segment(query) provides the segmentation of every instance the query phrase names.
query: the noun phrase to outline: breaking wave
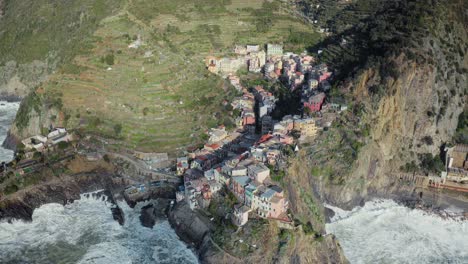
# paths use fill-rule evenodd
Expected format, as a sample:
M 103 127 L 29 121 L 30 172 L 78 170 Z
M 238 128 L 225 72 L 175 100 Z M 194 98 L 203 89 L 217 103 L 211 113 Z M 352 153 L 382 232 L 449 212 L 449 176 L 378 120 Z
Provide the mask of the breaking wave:
M 14 221 L 10 224 L 5 222 L 0 223 L 0 263 L 76 263 L 85 264 L 98 263 L 102 264 L 131 263 L 198 263 L 198 259 L 194 254 L 178 237 L 167 221 L 158 222 L 151 230 L 142 226 L 139 219 L 141 209 L 145 204 L 138 204 L 133 210 L 125 202 L 119 203 L 125 215 L 125 223 L 122 227 L 114 220 L 110 209 L 112 205 L 101 198 L 82 195 L 80 199 L 71 204 L 63 206 L 59 204 L 45 204 L 34 211 L 32 222 Z
M 326 226 L 327 233 L 334 233 L 339 240 L 346 256 L 351 263 L 468 263 L 468 226 L 466 222 L 443 218 L 421 210 L 408 208 L 390 200 L 378 200 L 376 201 L 368 202 L 362 207 L 356 208 L 351 211 L 347 211 L 331 206 L 325 205 L 334 211 L 335 215 Z

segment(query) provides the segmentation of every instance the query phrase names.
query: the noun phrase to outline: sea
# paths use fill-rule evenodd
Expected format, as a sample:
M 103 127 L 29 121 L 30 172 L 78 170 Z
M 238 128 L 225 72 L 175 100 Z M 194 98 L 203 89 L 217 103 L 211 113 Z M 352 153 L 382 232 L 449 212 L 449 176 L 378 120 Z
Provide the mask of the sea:
M 330 223 L 326 224 L 326 231 L 335 235 L 338 239 L 348 260 L 353 264 L 370 263 L 457 263 L 464 264 L 468 263 L 468 222 L 455 218 L 445 218 L 433 213 L 417 209 L 410 209 L 391 200 L 377 200 L 366 203 L 363 207 L 356 207 L 351 211 L 345 211 L 339 208 L 326 205 L 336 213 Z M 450 208 L 449 215 L 456 215 L 458 208 Z
M 0 221 L 0 264 L 47 264 L 51 263 L 78 264 L 123 264 L 138 263 L 145 264 L 149 263 L 168 264 L 191 264 L 199 262 L 195 252 L 179 239 L 167 220 L 158 221 L 153 228 L 142 227 L 140 218 L 141 209 L 146 203 L 139 203 L 132 209 L 124 202 L 118 202 L 119 207 L 123 210 L 125 221 L 123 226 L 113 219 L 111 209 L 113 205 L 107 201 L 105 196 L 98 197 L 92 195 L 82 194 L 80 199 L 66 205 L 52 203 L 43 205 L 34 210 L 31 223 L 20 220 L 6 221 Z M 0 102 L 0 145 L 4 140 L 19 108 L 19 103 Z M 0 147 L 0 161 L 10 162 L 13 158 L 14 152 Z
M 25 222 L 21 220 L 15 220 L 11 223 L 4 222 L 0 223 L 0 263 L 29 263 L 33 264 L 54 263 L 103 264 L 129 264 L 133 263 L 184 264 L 198 263 L 198 259 L 192 250 L 179 239 L 167 220 L 158 221 L 153 228 L 143 227 L 140 222 L 140 212 L 145 203 L 139 203 L 132 209 L 123 201 L 118 203 L 124 213 L 125 221 L 123 226 L 113 219 L 111 211 L 112 204 L 106 201 L 105 196 L 97 196 L 82 194 L 80 199 L 70 204 L 64 205 L 52 203 L 43 205 L 35 210 L 32 217 L 32 222 Z
M 157 222 L 153 228 L 142 227 L 139 218 L 141 209 L 145 204 L 140 202 L 133 210 L 124 202 L 117 202 L 124 212 L 125 222 L 122 227 L 113 219 L 111 209 L 113 205 L 101 197 L 82 194 L 81 199 L 67 205 L 55 204 L 45 204 L 35 210 L 31 222 L 17 220 L 0 222 L 0 263 L 33 263 L 123 264 L 130 263 L 187 264 L 198 263 L 198 259 L 194 252 L 179 239 L 167 220 Z M 326 227 L 326 232 L 336 235 L 349 261 L 354 264 L 381 263 L 468 263 L 468 223 L 450 218 L 443 218 L 438 215 L 415 209 L 410 209 L 390 200 L 375 200 L 349 211 L 326 205 L 336 213 Z M 0 102 L 0 143 L 4 140 L 20 103 Z M 10 161 L 13 157 L 13 152 L 0 147 L 0 161 Z
M 8 162 L 12 160 L 15 153 L 11 150 L 6 149 L 1 146 L 5 139 L 7 135 L 9 128 L 13 122 L 20 103 L 18 102 L 12 102 L 0 101 L 0 162 Z

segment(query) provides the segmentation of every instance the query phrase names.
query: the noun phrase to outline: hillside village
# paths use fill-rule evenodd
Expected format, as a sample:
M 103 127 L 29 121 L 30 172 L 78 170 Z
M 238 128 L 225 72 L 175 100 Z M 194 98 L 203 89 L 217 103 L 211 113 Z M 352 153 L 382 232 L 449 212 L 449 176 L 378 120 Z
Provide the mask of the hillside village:
M 284 53 L 282 45 L 266 44 L 266 52 L 258 45 L 235 46 L 234 51 L 235 57 L 221 58 L 210 56 L 206 58 L 207 71 L 224 76 L 243 95 L 230 102 L 233 110 L 240 113 L 236 120 L 236 128 L 231 133 L 223 126 L 210 129 L 208 142 L 200 149 L 190 151 L 186 157 L 177 158 L 177 173 L 183 176 L 184 185 L 177 194 L 177 201 L 186 200 L 192 210 L 208 207 L 213 196 L 225 187 L 236 197 L 237 202 L 232 209 L 231 219 L 233 223 L 239 226 L 245 225 L 250 217 L 259 217 L 275 220 L 287 227 L 292 223 L 292 217 L 288 212 L 288 201 L 283 190 L 279 185 L 277 174 L 283 174 L 287 166 L 287 156 L 300 148 L 299 142 L 312 141 L 319 131 L 331 125 L 334 115 L 347 109 L 345 105 L 325 105 L 325 94 L 330 88 L 329 79 L 333 76 L 325 64 L 317 64 L 312 56 L 305 54 L 298 55 L 290 52 Z M 273 82 L 279 81 L 291 91 L 301 89 L 301 101 L 304 111 L 304 115 L 284 115 L 281 120 L 273 120 L 272 113 L 275 109 L 278 99 L 262 86 L 244 87 L 236 72 L 245 67 L 252 73 L 263 73 L 264 78 Z M 309 116 L 313 113 L 314 117 Z
M 226 186 L 237 198 L 231 217 L 233 223 L 239 226 L 245 225 L 250 217 L 259 217 L 275 220 L 287 226 L 292 223 L 292 217 L 288 212 L 288 202 L 283 190 L 273 178 L 274 173 L 282 172 L 287 163 L 288 150 L 297 151 L 300 147 L 300 142 L 313 141 L 318 132 L 331 126 L 339 113 L 347 110 L 347 105 L 339 98 L 326 98 L 331 88 L 330 81 L 334 73 L 324 64 L 316 63 L 315 58 L 304 53 L 300 55 L 284 51 L 281 45 L 267 44 L 264 52 L 259 45 L 235 46 L 234 51 L 235 57 L 219 57 L 210 56 L 206 58 L 207 69 L 226 78 L 243 95 L 230 102 L 234 110 L 239 110 L 240 114 L 236 121 L 236 129 L 230 133 L 223 127 L 214 128 L 209 132 L 210 138 L 203 148 L 190 152 L 187 157 L 182 157 L 177 160 L 177 173 L 184 177 L 184 184 L 177 196 L 178 201 L 186 200 L 192 209 L 207 208 L 213 196 Z M 262 86 L 244 87 L 237 72 L 246 67 L 252 73 L 262 73 L 266 80 L 279 82 L 293 92 L 299 89 L 301 96 L 302 115 L 286 115 L 280 120 L 273 120 L 271 114 L 276 106 L 277 98 Z M 425 177 L 421 186 L 443 188 L 464 192 L 468 190 L 462 183 L 467 183 L 467 147 L 459 145 L 447 150 L 446 171 L 439 176 Z
M 216 58 L 212 56 L 207 57 L 207 70 L 225 77 L 233 87 L 242 94 L 226 104 L 231 104 L 233 113 L 238 113 L 234 129 L 230 130 L 223 126 L 212 128 L 208 133 L 208 138 L 201 148 L 189 148 L 185 155 L 175 160 L 175 174 L 182 178 L 183 183 L 176 195 L 178 202 L 185 200 L 192 210 L 208 208 L 212 199 L 220 192 L 231 192 L 237 200 L 230 214 L 233 223 L 238 226 L 244 226 L 251 217 L 259 217 L 276 221 L 286 228 L 292 225 L 293 219 L 288 210 L 289 202 L 285 193 L 281 186 L 281 180 L 288 165 L 288 156 L 302 148 L 300 144 L 313 142 L 318 133 L 329 128 L 340 113 L 347 110 L 347 106 L 341 102 L 327 98 L 333 73 L 325 64 L 316 63 L 315 58 L 309 55 L 284 52 L 281 45 L 267 44 L 265 53 L 258 45 L 236 46 L 234 50 L 235 58 Z M 77 139 L 64 128 L 51 128 L 47 136 L 37 135 L 23 140 L 20 151 L 23 156 L 15 166 L 4 164 L 1 169 L 5 172 L 13 170 L 15 175 L 24 175 L 34 171 L 42 165 L 38 161 L 39 156 L 53 155 L 58 149 L 66 149 L 70 155 L 77 151 L 91 161 L 102 159 L 109 150 L 97 150 L 95 146 L 82 140 L 79 146 L 71 150 L 69 143 Z M 161 169 L 170 166 L 173 162 L 166 153 L 147 153 L 133 151 L 121 154 L 138 166 L 140 175 L 152 177 L 153 181 L 146 184 L 137 184 L 126 189 L 126 195 L 141 195 L 163 186 L 167 181 L 172 182 L 176 179 L 169 177 L 171 173 L 161 174 Z M 423 186 L 467 192 L 468 170 L 468 146 L 458 145 L 447 149 L 445 171 L 439 176 L 422 177 Z M 250 72 L 261 73 L 264 79 L 273 82 L 279 82 L 292 92 L 299 91 L 301 96 L 301 115 L 285 115 L 279 120 L 275 120 L 272 115 L 279 100 L 263 86 L 244 87 L 238 72 L 242 67 L 247 68 Z M 165 181 L 155 180 L 154 175 L 168 175 Z

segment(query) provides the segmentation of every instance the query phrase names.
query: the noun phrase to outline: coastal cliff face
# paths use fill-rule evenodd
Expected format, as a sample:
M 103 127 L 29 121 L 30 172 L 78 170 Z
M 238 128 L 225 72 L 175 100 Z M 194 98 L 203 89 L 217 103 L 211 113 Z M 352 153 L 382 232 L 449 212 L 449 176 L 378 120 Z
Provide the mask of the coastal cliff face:
M 332 235 L 327 235 L 319 239 L 311 235 L 305 234 L 301 229 L 282 231 L 273 223 L 263 225 L 261 233 L 261 238 L 256 245 L 258 248 L 252 249 L 247 252 L 242 253 L 238 252 L 233 252 L 218 244 L 213 236 L 225 236 L 225 243 L 237 243 L 237 248 L 245 248 L 251 241 L 245 238 L 245 242 L 233 241 L 229 241 L 234 239 L 225 234 L 216 233 L 217 227 L 212 222 L 196 212 L 192 211 L 186 203 L 179 203 L 169 213 L 169 220 L 179 236 L 186 242 L 195 247 L 202 263 L 290 263 L 298 264 L 303 263 L 348 263 L 336 238 Z M 248 229 L 253 228 L 249 222 L 243 229 Z M 243 233 L 240 229 L 237 233 Z
M 120 192 L 126 184 L 122 179 L 115 178 L 106 172 L 95 172 L 81 175 L 67 176 L 62 176 L 46 182 L 42 184 L 38 184 L 4 197 L 0 198 L 0 220 L 17 219 L 22 219 L 28 221 L 32 221 L 32 215 L 34 210 L 44 204 L 53 203 L 66 204 L 80 198 L 80 194 L 100 190 L 105 190 L 105 193 L 112 199 L 114 193 Z
M 351 71 L 340 74 L 341 81 L 334 92 L 352 101 L 350 111 L 344 113 L 330 129 L 318 137 L 316 145 L 304 151 L 298 159 L 308 159 L 307 166 L 309 171 L 303 177 L 309 181 L 309 185 L 320 200 L 347 208 L 351 208 L 373 197 L 389 197 L 393 198 L 414 196 L 415 187 L 402 185 L 396 175 L 407 172 L 421 174 L 438 173 L 427 168 L 426 160 L 438 160 L 443 144 L 451 142 L 457 127 L 459 115 L 466 109 L 468 60 L 466 54 L 468 50 L 468 37 L 466 29 L 466 1 L 451 1 L 448 5 L 436 0 L 431 6 L 416 1 L 400 1 L 389 4 L 392 8 L 367 20 L 367 26 L 360 25 L 339 35 L 338 39 L 348 39 L 348 44 L 339 46 L 331 44 L 326 47 L 339 54 L 354 52 L 358 56 L 347 63 L 345 55 L 334 58 L 328 53 L 329 59 L 341 69 L 347 69 Z M 399 26 L 400 21 L 406 19 L 406 24 Z M 405 11 L 391 13 L 406 7 Z M 388 44 L 378 38 L 386 38 Z M 379 30 L 387 27 L 387 31 Z M 358 57 L 364 53 L 366 57 Z M 384 32 L 382 37 L 378 32 Z
M 19 64 L 15 61 L 8 61 L 2 67 L 0 64 L 0 98 L 10 99 L 11 100 L 24 98 L 26 96 L 31 92 L 31 88 L 34 87 L 47 80 L 47 77 L 55 66 L 54 64 L 49 64 L 44 61 L 36 60 L 30 63 Z
M 0 98 L 21 98 L 30 93 L 31 89 L 46 81 L 48 76 L 60 67 L 61 69 L 69 67 L 71 59 L 79 53 L 85 51 L 85 43 L 97 27 L 98 21 L 113 12 L 114 8 L 119 5 L 119 1 L 108 1 L 104 0 L 94 1 L 74 1 L 70 2 L 56 1 L 19 1 L 0 0 Z
M 51 1 L 35 0 L 17 1 L 1 0 L 0 5 L 0 100 L 23 100 L 19 113 L 5 143 L 7 148 L 14 148 L 20 139 L 34 135 L 39 134 L 43 128 L 47 128 L 50 124 L 63 125 L 64 114 L 60 113 L 61 103 L 52 106 L 53 102 L 47 98 L 37 96 L 36 91 L 44 82 L 48 81 L 50 76 L 58 72 L 71 72 L 75 66 L 72 61 L 78 54 L 86 52 L 91 48 L 90 38 L 98 26 L 100 20 L 113 13 L 122 1 L 99 0 L 95 1 Z

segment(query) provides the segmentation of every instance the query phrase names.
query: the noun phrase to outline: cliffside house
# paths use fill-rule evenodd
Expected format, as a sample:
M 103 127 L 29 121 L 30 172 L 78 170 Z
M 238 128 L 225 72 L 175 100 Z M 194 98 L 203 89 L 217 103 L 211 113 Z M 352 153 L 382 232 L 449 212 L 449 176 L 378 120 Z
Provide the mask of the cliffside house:
M 287 219 L 287 215 L 286 215 L 288 207 L 288 203 L 284 196 L 283 190 L 278 186 L 271 186 L 266 189 L 266 191 L 260 194 L 259 197 L 258 213 L 261 217 L 268 218 L 279 219 L 283 219 L 283 218 Z
M 299 119 L 295 119 L 293 125 L 293 129 L 297 131 L 300 131 L 301 135 L 301 137 L 312 137 L 316 136 L 317 132 L 318 132 L 319 128 L 316 124 L 316 121 L 312 118 L 297 118 Z
M 179 175 L 179 176 L 184 174 L 185 172 L 189 167 L 188 158 L 186 157 L 178 157 L 176 161 L 176 174 Z
M 263 183 L 267 177 L 268 178 L 270 175 L 270 169 L 262 163 L 257 163 L 259 164 L 255 164 L 248 167 L 248 175 L 251 179 L 260 183 Z
M 72 140 L 71 135 L 70 136 L 65 128 L 56 128 L 51 132 L 49 133 L 47 137 L 48 141 L 47 140 L 48 144 L 55 145 L 59 143 L 60 142 L 68 142 Z
M 316 95 L 312 96 L 305 102 L 304 103 L 304 107 L 310 109 L 311 112 L 317 112 L 321 110 L 326 97 L 324 92 L 323 94 L 323 92 Z
M 246 206 L 241 204 L 235 204 L 234 207 L 233 213 L 231 216 L 232 223 L 236 225 L 237 226 L 241 226 L 245 225 L 248 221 L 248 217 L 250 210 L 251 209 Z
M 26 152 L 33 151 L 35 151 L 42 152 L 44 149 L 48 139 L 46 137 L 39 135 L 38 135 L 22 140 L 22 144 L 24 145 L 25 149 Z
M 236 197 L 239 201 L 243 203 L 245 200 L 245 188 L 247 185 L 251 180 L 248 176 L 240 176 L 236 177 L 232 177 L 231 180 L 230 184 L 230 188 L 232 192 Z

